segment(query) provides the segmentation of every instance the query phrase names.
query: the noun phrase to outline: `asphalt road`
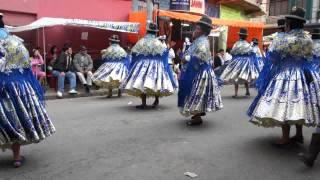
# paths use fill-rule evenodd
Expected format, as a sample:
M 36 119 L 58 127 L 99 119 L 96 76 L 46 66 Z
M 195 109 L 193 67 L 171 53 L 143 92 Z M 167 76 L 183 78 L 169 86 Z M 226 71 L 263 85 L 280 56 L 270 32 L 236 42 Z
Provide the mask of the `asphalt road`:
M 55 135 L 38 144 L 23 147 L 23 154 L 26 158 L 26 164 L 19 169 L 12 169 L 11 164 L 11 152 L 7 151 L 0 154 L 0 180 L 6 180 L 49 180 L 53 179 L 62 180 L 179 180 L 190 179 L 183 174 L 188 171 L 198 174 L 197 180 L 315 180 L 320 178 L 320 160 L 311 171 L 305 167 L 296 159 L 296 154 L 304 149 L 308 145 L 313 128 L 305 129 L 305 135 L 306 141 L 304 146 L 286 150 L 274 148 L 271 144 L 280 134 L 280 128 L 268 129 L 254 126 L 248 122 L 248 118 L 245 113 L 253 98 L 246 98 L 232 99 L 232 86 L 226 86 L 223 90 L 224 109 L 207 115 L 204 125 L 199 127 L 186 127 L 185 122 L 186 118 L 180 115 L 176 107 L 176 96 L 161 99 L 161 104 L 159 108 L 154 110 L 136 110 L 133 106 L 140 103 L 139 99 L 127 97 L 107 99 L 103 97 L 95 97 L 47 101 L 48 109 L 57 130 Z M 245 94 L 244 89 L 240 89 L 240 93 Z

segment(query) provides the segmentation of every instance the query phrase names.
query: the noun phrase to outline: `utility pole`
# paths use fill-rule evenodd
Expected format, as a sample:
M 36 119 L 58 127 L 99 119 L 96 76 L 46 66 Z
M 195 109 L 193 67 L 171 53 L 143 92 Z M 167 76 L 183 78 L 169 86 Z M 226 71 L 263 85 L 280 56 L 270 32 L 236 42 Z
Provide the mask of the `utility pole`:
M 153 22 L 153 0 L 147 0 L 147 21 L 149 22 Z
M 137 12 L 139 10 L 138 7 L 139 0 L 132 0 L 132 8 L 133 12 Z

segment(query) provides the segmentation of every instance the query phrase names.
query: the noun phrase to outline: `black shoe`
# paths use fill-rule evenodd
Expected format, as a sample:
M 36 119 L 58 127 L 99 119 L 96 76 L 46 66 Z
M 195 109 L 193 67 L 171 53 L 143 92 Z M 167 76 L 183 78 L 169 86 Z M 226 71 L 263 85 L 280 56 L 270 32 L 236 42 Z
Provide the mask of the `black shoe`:
M 138 109 L 146 109 L 148 107 L 145 105 L 139 105 L 135 107 Z
M 159 100 L 155 100 L 153 104 L 152 103 L 152 108 L 156 108 L 159 104 Z
M 189 120 L 186 122 L 187 126 L 198 126 L 202 124 L 203 124 L 203 120 L 201 118 L 197 119 L 198 118 L 191 118 L 193 119 Z
M 298 155 L 300 160 L 308 167 L 313 167 L 315 161 L 320 151 L 320 134 L 314 133 L 312 136 L 311 143 L 309 147 L 309 149 L 307 153 L 301 153 Z
M 89 85 L 85 85 L 85 91 L 87 94 L 91 93 L 90 86 Z
M 273 145 L 273 146 L 277 148 L 283 149 L 287 149 L 292 148 L 292 144 L 293 145 L 291 142 L 283 143 L 275 142 L 271 144 Z
M 290 141 L 297 143 L 303 144 L 304 143 L 304 139 L 303 136 L 292 136 L 294 137 L 290 138 Z

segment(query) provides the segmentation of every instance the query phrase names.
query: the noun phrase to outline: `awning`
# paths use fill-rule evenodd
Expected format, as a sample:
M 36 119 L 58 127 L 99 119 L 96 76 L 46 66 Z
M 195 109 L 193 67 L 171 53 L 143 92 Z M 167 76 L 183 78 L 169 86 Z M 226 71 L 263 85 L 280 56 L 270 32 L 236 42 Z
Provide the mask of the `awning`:
M 91 20 L 75 19 L 53 18 L 46 17 L 44 17 L 39 19 L 28 25 L 15 27 L 10 26 L 6 26 L 10 32 L 18 32 L 27 31 L 44 27 L 48 27 L 60 25 L 73 26 L 89 27 L 106 30 L 122 32 L 133 33 L 138 33 L 139 31 L 139 23 L 126 22 L 122 22 L 100 21 Z
M 247 0 L 221 0 L 217 2 L 217 3 L 225 5 L 231 7 L 237 8 L 239 9 L 243 9 L 246 14 L 264 15 L 267 14 L 257 5 L 259 4 L 256 4 Z
M 262 23 L 252 22 L 248 21 L 234 20 L 227 20 L 223 19 L 211 18 L 212 19 L 212 23 L 213 25 L 224 26 L 238 27 L 255 28 L 264 28 L 264 24 Z M 170 11 L 162 10 L 158 10 L 158 15 L 160 16 L 164 16 L 169 17 L 175 19 L 192 22 L 196 22 L 200 19 L 202 15 L 200 14 L 191 13 L 187 12 Z

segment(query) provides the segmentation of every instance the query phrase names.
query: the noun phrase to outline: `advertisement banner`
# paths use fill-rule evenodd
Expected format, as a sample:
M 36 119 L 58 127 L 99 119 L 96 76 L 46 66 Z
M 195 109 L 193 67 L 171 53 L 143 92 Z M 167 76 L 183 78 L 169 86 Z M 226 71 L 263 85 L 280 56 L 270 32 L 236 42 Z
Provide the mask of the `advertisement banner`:
M 202 13 L 203 15 L 205 12 L 205 0 L 190 0 L 190 12 Z
M 189 11 L 190 7 L 190 0 L 170 0 L 170 10 L 178 10 Z

